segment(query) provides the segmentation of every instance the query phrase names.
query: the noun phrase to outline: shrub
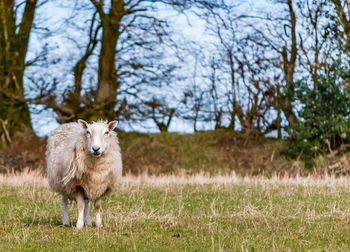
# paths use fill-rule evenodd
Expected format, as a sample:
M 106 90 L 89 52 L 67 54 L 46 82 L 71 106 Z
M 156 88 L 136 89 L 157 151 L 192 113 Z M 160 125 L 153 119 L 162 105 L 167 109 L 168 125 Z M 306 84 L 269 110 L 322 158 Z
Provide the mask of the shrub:
M 311 88 L 306 81 L 296 83 L 294 95 L 294 99 L 299 102 L 296 106 L 298 108 L 298 115 L 299 121 L 287 128 L 288 135 L 284 145 L 284 153 L 291 158 L 295 158 L 299 157 L 306 162 L 306 166 L 310 167 L 313 163 L 313 158 L 321 154 L 329 153 L 329 149 L 334 150 L 338 149 L 344 144 L 350 142 L 350 88 L 345 80 L 349 78 L 350 73 L 343 73 L 338 75 L 334 74 L 326 78 L 322 77 Z

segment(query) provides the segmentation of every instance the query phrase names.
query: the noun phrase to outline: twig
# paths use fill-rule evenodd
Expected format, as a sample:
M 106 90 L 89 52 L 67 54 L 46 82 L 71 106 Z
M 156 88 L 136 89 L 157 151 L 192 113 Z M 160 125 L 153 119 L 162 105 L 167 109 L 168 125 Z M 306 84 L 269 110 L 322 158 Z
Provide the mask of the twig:
M 6 128 L 7 120 L 5 121 L 4 122 L 1 118 L 0 120 L 1 124 L 3 129 L 3 131 L 8 142 L 11 144 L 12 142 L 11 138 L 7 129 Z

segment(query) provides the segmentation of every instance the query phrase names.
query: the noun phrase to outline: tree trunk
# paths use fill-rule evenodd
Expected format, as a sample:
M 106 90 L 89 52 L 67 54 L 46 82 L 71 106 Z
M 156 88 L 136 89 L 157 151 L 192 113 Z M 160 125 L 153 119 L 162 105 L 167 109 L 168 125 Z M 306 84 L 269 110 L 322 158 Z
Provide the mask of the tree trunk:
M 230 74 L 231 80 L 230 78 L 233 98 L 232 103 L 232 109 L 231 114 L 230 123 L 228 128 L 233 130 L 234 132 L 235 130 L 235 122 L 236 110 L 235 112 L 237 100 L 236 87 L 235 72 L 233 54 L 231 50 L 228 50 L 227 56 L 228 56 L 230 67 Z
M 282 139 L 282 130 L 281 121 L 282 123 L 281 116 L 281 110 L 280 106 L 277 101 L 277 122 L 276 120 L 277 126 L 277 137 L 278 139 Z M 278 83 L 277 88 L 277 97 L 280 97 L 280 86 Z
M 294 77 L 295 67 L 297 56 L 297 52 L 296 29 L 296 18 L 294 10 L 292 4 L 292 0 L 288 0 L 289 13 L 290 17 L 291 37 L 291 45 L 289 59 L 288 57 L 287 48 L 283 47 L 282 55 L 283 61 L 283 67 L 286 89 L 294 95 Z M 289 96 L 281 96 L 280 106 L 288 121 L 290 125 L 296 122 L 297 118 L 293 110 L 292 104 Z
M 112 121 L 116 115 L 114 110 L 116 103 L 117 89 L 119 85 L 116 74 L 115 63 L 116 45 L 120 34 L 119 30 L 121 19 L 126 14 L 124 8 L 124 1 L 118 0 L 112 0 L 110 11 L 108 14 L 103 13 L 103 9 L 99 11 L 103 31 L 101 45 L 101 49 L 99 57 L 98 80 L 98 85 L 94 105 L 96 114 L 91 117 L 102 117 Z M 99 118 L 90 118 L 94 120 Z
M 126 3 L 122 0 L 112 0 L 108 10 L 105 8 L 103 0 L 90 0 L 94 6 L 96 11 L 91 19 L 89 36 L 89 40 L 85 52 L 77 62 L 73 70 L 75 79 L 75 85 L 74 90 L 69 93 L 64 99 L 64 103 L 57 103 L 56 98 L 50 91 L 42 97 L 38 97 L 35 103 L 40 104 L 44 104 L 48 107 L 53 109 L 57 113 L 59 122 L 64 123 L 81 118 L 88 121 L 95 121 L 100 119 L 115 120 L 117 115 L 115 109 L 117 102 L 117 91 L 120 85 L 117 74 L 115 61 L 117 42 L 119 38 L 121 22 L 122 18 L 143 9 L 138 9 L 133 12 L 131 9 L 125 9 L 131 5 L 130 2 Z M 102 35 L 100 43 L 101 48 L 99 53 L 98 76 L 97 89 L 81 95 L 82 87 L 82 81 L 83 73 L 86 67 L 86 63 L 93 52 L 96 46 L 99 42 L 98 37 L 98 33 L 101 28 Z M 96 29 L 94 23 L 96 14 L 99 15 L 100 23 Z M 135 8 L 139 3 L 134 6 Z
M 32 26 L 37 0 L 27 0 L 20 24 L 17 27 L 16 21 L 15 4 L 15 0 L 0 0 L 0 146 L 10 144 L 18 133 L 24 131 L 33 133 L 30 118 L 29 109 L 24 97 L 23 77 L 25 66 L 25 58 L 27 50 L 30 32 Z

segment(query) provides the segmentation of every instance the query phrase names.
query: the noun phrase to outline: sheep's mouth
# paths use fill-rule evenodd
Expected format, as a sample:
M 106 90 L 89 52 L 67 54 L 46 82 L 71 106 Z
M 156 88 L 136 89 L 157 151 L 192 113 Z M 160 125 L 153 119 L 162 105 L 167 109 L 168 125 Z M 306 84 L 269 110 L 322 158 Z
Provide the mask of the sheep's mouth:
M 94 152 L 91 154 L 95 157 L 97 157 L 101 156 L 101 152 Z

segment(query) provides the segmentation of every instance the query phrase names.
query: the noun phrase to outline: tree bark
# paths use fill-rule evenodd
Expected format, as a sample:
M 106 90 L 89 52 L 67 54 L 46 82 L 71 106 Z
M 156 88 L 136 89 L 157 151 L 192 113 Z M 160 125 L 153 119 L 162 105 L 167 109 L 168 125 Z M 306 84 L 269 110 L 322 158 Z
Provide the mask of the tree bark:
M 16 19 L 15 4 L 15 0 L 0 0 L 0 117 L 1 121 L 0 134 L 0 146 L 11 143 L 18 132 L 25 131 L 33 133 L 30 118 L 29 108 L 24 98 L 23 78 L 25 66 L 25 59 L 27 51 L 30 32 L 33 22 L 37 1 L 35 0 L 26 0 L 25 7 L 20 24 L 16 26 Z
M 115 108 L 117 101 L 116 97 L 119 84 L 116 72 L 115 59 L 117 42 L 119 38 L 121 21 L 123 17 L 129 13 L 125 8 L 125 4 L 123 0 L 112 0 L 109 11 L 105 12 L 103 8 L 104 4 L 104 0 L 90 0 L 95 7 L 96 11 L 93 16 L 90 26 L 89 41 L 86 47 L 85 52 L 77 62 L 73 70 L 75 79 L 74 90 L 68 94 L 63 104 L 56 104 L 55 99 L 50 99 L 50 93 L 46 99 L 40 99 L 39 103 L 43 103 L 48 107 L 53 108 L 58 115 L 58 122 L 64 123 L 82 118 L 89 121 L 95 121 L 101 119 L 114 120 L 116 116 Z M 98 33 L 101 28 L 102 33 L 101 41 L 101 48 L 99 53 L 98 76 L 97 89 L 92 92 L 86 97 L 82 96 L 82 79 L 86 64 L 89 58 L 92 54 L 98 42 Z M 100 25 L 94 29 L 94 23 L 96 19 L 96 14 L 98 14 L 100 21 Z
M 276 119 L 277 127 L 277 135 L 278 139 L 282 139 L 282 128 L 281 121 L 282 123 L 281 116 L 281 109 L 278 103 L 276 107 L 277 113 L 277 121 Z M 278 83 L 277 88 L 277 97 L 280 97 L 280 86 Z
M 122 17 L 126 15 L 124 7 L 125 3 L 121 0 L 112 0 L 109 13 L 104 13 L 102 9 L 96 2 L 94 3 L 100 16 L 101 24 L 103 31 L 101 45 L 101 49 L 99 57 L 98 80 L 98 85 L 95 98 L 95 106 L 94 104 L 96 114 L 91 117 L 103 117 L 109 120 L 115 119 L 115 113 L 114 109 L 116 104 L 117 89 L 119 85 L 117 78 L 115 66 L 115 58 L 117 41 L 120 34 L 119 30 Z M 98 118 L 90 118 L 94 120 Z

